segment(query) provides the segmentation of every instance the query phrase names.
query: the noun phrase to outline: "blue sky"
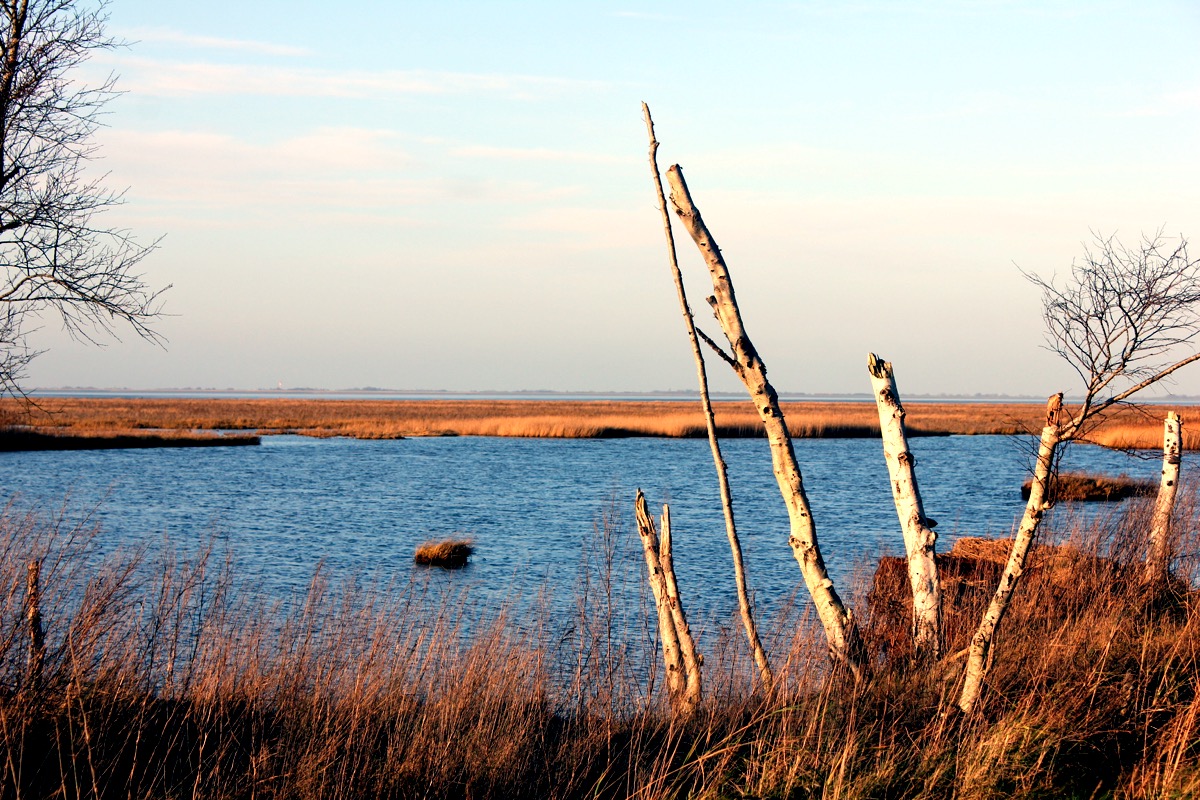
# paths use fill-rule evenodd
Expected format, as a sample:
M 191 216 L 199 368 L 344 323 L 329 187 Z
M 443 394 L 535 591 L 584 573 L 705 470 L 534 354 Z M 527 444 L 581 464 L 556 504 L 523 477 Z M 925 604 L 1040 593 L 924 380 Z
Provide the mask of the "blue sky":
M 150 282 L 170 285 L 162 349 L 129 337 L 100 349 L 69 341 L 49 320 L 34 341 L 49 350 L 30 367 L 30 386 L 322 388 L 631 390 L 692 389 L 695 376 L 676 307 L 649 176 L 640 101 L 649 102 L 659 130 L 661 166 L 678 161 L 731 267 L 748 327 L 781 391 L 867 392 L 866 352 L 874 350 L 894 361 L 902 392 L 1049 394 L 1072 386 L 1069 371 L 1041 348 L 1038 296 L 1016 267 L 1045 274 L 1066 271 L 1094 230 L 1132 240 L 1147 230 L 1200 237 L 1200 53 L 1200 6 L 1187 2 L 507 3 L 185 3 L 113 0 L 109 30 L 133 44 L 93 58 L 85 78 L 117 72 L 124 95 L 114 102 L 99 140 L 110 184 L 130 190 L 110 221 L 163 244 L 144 264 Z M 706 276 L 687 242 L 681 249 L 694 303 L 702 305 Z M 1179 379 L 1176 392 L 1200 393 L 1200 372 Z M 717 389 L 738 387 L 714 365 Z

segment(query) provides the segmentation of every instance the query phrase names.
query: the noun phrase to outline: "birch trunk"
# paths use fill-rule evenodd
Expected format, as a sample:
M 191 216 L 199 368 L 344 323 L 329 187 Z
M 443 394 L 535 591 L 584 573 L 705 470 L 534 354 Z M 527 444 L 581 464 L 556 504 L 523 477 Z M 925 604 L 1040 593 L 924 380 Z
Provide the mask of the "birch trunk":
M 913 604 L 912 636 L 917 657 L 940 658 L 942 632 L 940 584 L 935 559 L 936 534 L 932 529 L 935 523 L 926 517 L 915 473 L 916 460 L 908 446 L 904 420 L 905 416 L 891 364 L 869 353 L 868 366 L 880 420 L 884 456 L 888 468 L 894 502 L 904 538 Z
M 674 238 L 656 158 L 658 144 L 654 132 L 653 123 L 648 106 L 643 102 L 643 110 L 649 138 L 649 158 L 668 247 L 669 262 L 685 326 L 696 366 L 702 409 L 704 414 L 708 439 L 717 475 L 728 543 L 731 551 L 740 614 L 744 630 L 764 691 L 770 695 L 773 687 L 773 673 L 758 633 L 748 589 L 742 552 L 736 526 L 726 464 L 721 453 L 716 430 L 715 418 L 709 393 L 705 364 L 678 262 Z
M 959 709 L 968 714 L 979 699 L 990 661 L 995 633 L 1009 605 L 1024 568 L 1028 554 L 1046 511 L 1050 506 L 1048 499 L 1049 484 L 1054 472 L 1056 450 L 1062 441 L 1059 417 L 1062 411 L 1062 394 L 1051 397 L 1047 414 L 1047 425 L 1042 429 L 1029 499 L 1011 551 L 997 589 L 985 613 L 969 647 L 964 683 L 958 702 Z
M 690 716 L 698 707 L 701 694 L 701 681 L 699 660 L 678 592 L 673 566 L 671 542 L 669 508 L 664 504 L 662 520 L 662 540 L 648 511 L 644 495 L 639 488 L 635 501 L 635 512 L 648 572 L 648 577 L 656 607 L 659 633 L 662 645 L 668 690 L 673 707 L 683 716 Z
M 678 589 L 673 561 L 671 524 L 669 506 L 664 503 L 661 517 L 660 562 L 663 572 L 664 586 L 668 608 L 679 644 L 680 661 L 684 675 L 684 682 L 681 705 L 686 714 L 690 715 L 699 706 L 702 689 L 700 662 Z
M 1163 464 L 1160 485 L 1151 523 L 1149 556 L 1146 563 L 1145 578 L 1148 583 L 1159 583 L 1167 578 L 1170 560 L 1170 530 L 1172 513 L 1177 493 L 1181 464 L 1182 442 L 1182 420 L 1176 412 L 1169 412 L 1164 424 Z
M 766 369 L 745 331 L 724 259 L 691 198 L 679 166 L 675 164 L 666 171 L 674 210 L 704 256 L 714 286 L 714 295 L 708 299 L 734 354 L 725 358 L 746 387 L 763 424 L 769 442 L 774 474 L 789 515 L 790 527 L 789 542 L 824 628 L 831 655 L 835 661 L 846 664 L 857 678 L 864 674 L 866 666 L 861 640 L 853 616 L 838 596 L 824 564 L 801 474 L 777 395 L 767 378 Z

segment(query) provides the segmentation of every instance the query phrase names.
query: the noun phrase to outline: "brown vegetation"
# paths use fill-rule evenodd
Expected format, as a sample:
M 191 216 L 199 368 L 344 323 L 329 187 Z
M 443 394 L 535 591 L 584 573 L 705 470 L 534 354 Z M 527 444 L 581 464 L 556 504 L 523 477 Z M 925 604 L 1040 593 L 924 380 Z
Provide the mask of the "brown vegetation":
M 117 449 L 176 447 L 238 446 L 257 445 L 261 440 L 258 435 L 244 433 L 223 435 L 210 432 L 182 431 L 171 431 L 166 433 L 141 431 L 87 431 L 71 432 L 51 431 L 20 426 L 0 427 L 0 452 L 69 450 Z
M 829 668 L 822 634 L 811 618 L 777 620 L 769 640 L 779 656 L 778 694 L 770 700 L 748 693 L 753 667 L 740 636 L 704 641 L 708 687 L 700 711 L 686 724 L 675 720 L 640 666 L 655 663 L 605 601 L 604 585 L 581 586 L 579 617 L 555 621 L 526 608 L 519 619 L 483 614 L 464 592 L 400 580 L 395 588 L 333 587 L 318 573 L 304 601 L 281 607 L 263 603 L 204 558 L 111 557 L 97 564 L 86 531 L 9 512 L 0 517 L 0 616 L 0 797 L 462 797 L 485 798 L 755 797 L 904 798 L 1183 797 L 1200 793 L 1200 595 L 1178 584 L 1166 600 L 1148 607 L 1136 587 L 1145 518 L 1125 518 L 1076 531 L 1066 547 L 1036 549 L 977 715 L 947 714 L 962 659 L 951 655 L 932 669 L 913 669 L 903 648 L 911 614 L 887 608 L 908 598 L 904 569 L 882 562 L 864 627 L 876 677 L 853 690 Z M 1006 543 L 974 541 L 944 556 L 951 617 L 946 650 L 963 649 L 1006 553 Z M 31 680 L 24 592 L 27 563 L 42 559 L 40 602 L 46 644 L 39 680 Z M 605 541 L 634 545 L 632 534 L 604 529 Z M 1177 546 L 1185 565 L 1198 554 L 1194 538 Z
M 1153 496 L 1158 490 L 1158 484 L 1155 480 L 1136 479 L 1123 474 L 1119 476 L 1089 475 L 1081 473 L 1060 473 L 1053 476 L 1050 483 L 1047 500 L 1052 503 L 1060 501 L 1117 501 L 1134 497 Z M 1027 478 L 1021 487 L 1022 498 L 1027 500 L 1031 494 L 1032 478 Z
M 148 431 L 243 431 L 382 439 L 432 435 L 477 435 L 519 437 L 592 438 L 637 436 L 706 437 L 706 425 L 698 403 L 679 401 L 374 400 L 264 399 L 46 398 L 33 410 L 12 399 L 0 400 L 0 420 L 37 426 L 42 431 L 66 433 Z M 1039 404 L 908 402 L 906 423 L 908 436 L 1036 432 L 1045 421 Z M 879 436 L 878 415 L 870 402 L 794 402 L 782 404 L 793 436 L 804 438 Z M 723 437 L 759 437 L 763 431 L 756 412 L 744 401 L 714 403 L 718 433 Z M 1150 416 L 1131 408 L 1118 411 L 1094 437 L 1100 441 L 1105 431 L 1144 426 L 1161 442 L 1161 417 L 1169 408 L 1163 407 Z M 1172 407 L 1187 416 L 1195 409 Z
M 446 568 L 460 568 L 466 565 L 470 556 L 475 552 L 471 540 L 453 539 L 448 540 L 425 542 L 417 547 L 414 554 L 414 563 L 425 566 L 434 566 Z

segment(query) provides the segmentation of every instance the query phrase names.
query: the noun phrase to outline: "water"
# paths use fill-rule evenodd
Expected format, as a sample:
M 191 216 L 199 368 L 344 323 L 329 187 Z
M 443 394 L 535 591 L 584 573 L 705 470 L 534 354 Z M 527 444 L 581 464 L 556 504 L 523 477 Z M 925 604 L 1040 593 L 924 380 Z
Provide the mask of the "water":
M 495 604 L 549 586 L 565 609 L 588 541 L 607 508 L 625 525 L 617 569 L 624 579 L 640 585 L 640 556 L 633 545 L 632 500 L 636 487 L 644 489 L 652 507 L 671 501 L 677 570 L 689 613 L 700 618 L 728 618 L 737 605 L 709 445 L 703 440 L 642 439 L 586 440 L 450 437 L 381 441 L 275 436 L 254 447 L 0 453 L 0 488 L 22 506 L 61 507 L 65 498 L 78 515 L 94 508 L 101 548 L 140 544 L 192 548 L 214 539 L 232 552 L 239 576 L 273 597 L 306 587 L 318 563 L 334 578 L 356 574 L 405 578 L 413 571 L 412 552 L 421 541 L 462 533 L 474 540 L 477 550 L 469 567 L 444 579 L 471 585 L 472 595 Z M 796 440 L 825 560 L 838 586 L 879 555 L 903 552 L 879 441 L 870 439 Z M 1028 442 L 1007 437 L 957 436 L 913 440 L 927 513 L 937 520 L 942 552 L 961 536 L 1008 536 L 1023 507 L 1018 488 L 1028 472 Z M 795 592 L 801 579 L 788 545 L 787 518 L 772 475 L 766 440 L 742 439 L 723 442 L 747 565 L 759 612 L 769 616 Z M 1069 451 L 1064 468 L 1148 477 L 1157 475 L 1159 462 L 1079 445 Z

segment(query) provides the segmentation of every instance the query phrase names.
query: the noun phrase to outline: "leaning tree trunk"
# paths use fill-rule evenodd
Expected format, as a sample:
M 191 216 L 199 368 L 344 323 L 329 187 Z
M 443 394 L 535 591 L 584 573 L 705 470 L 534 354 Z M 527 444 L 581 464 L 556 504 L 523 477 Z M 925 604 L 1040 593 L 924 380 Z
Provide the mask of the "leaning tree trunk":
M 649 157 L 667 242 L 669 261 L 685 326 L 691 346 L 696 367 L 702 408 L 705 418 L 707 434 L 717 476 L 727 536 L 731 552 L 740 613 L 746 637 L 759 674 L 760 682 L 765 692 L 770 694 L 773 688 L 773 674 L 758 632 L 748 589 L 742 551 L 736 526 L 726 464 L 721 453 L 716 430 L 715 418 L 709 393 L 705 364 L 694 322 L 694 317 L 687 299 L 680 269 L 664 192 L 656 158 L 658 143 L 654 134 L 653 123 L 648 106 L 642 103 L 649 139 Z
M 975 705 L 982 691 L 983 682 L 990 665 L 994 636 L 1008 607 L 1024 568 L 1028 554 L 1046 511 L 1050 507 L 1049 486 L 1054 472 L 1056 450 L 1063 440 L 1060 422 L 1062 411 L 1062 393 L 1050 398 L 1047 413 L 1047 423 L 1042 432 L 1028 502 L 998 587 L 985 613 L 969 647 L 964 683 L 958 702 L 959 709 L 968 714 Z
M 1170 524 L 1178 487 L 1181 464 L 1182 440 L 1182 420 L 1176 412 L 1169 412 L 1164 423 L 1163 463 L 1160 486 L 1152 519 L 1149 538 L 1150 549 L 1145 569 L 1145 578 L 1148 583 L 1159 583 L 1165 580 L 1168 574 L 1170 558 Z
M 699 706 L 702 691 L 700 662 L 679 595 L 673 564 L 669 507 L 664 504 L 661 520 L 661 540 L 649 513 L 644 495 L 639 488 L 635 501 L 635 513 L 648 571 L 648 577 L 656 605 L 659 632 L 663 651 L 668 689 L 672 705 L 681 716 L 691 716 Z
M 819 548 L 816 529 L 803 485 L 801 473 L 776 392 L 767 379 L 766 369 L 744 329 L 726 264 L 691 197 L 679 166 L 675 164 L 666 171 L 674 210 L 705 258 L 714 287 L 714 296 L 707 298 L 733 351 L 733 356 L 718 350 L 745 385 L 763 424 L 769 442 L 774 473 L 789 515 L 790 525 L 789 541 L 824 628 L 832 658 L 848 666 L 857 678 L 866 671 L 866 660 L 855 620 L 838 595 L 828 574 Z
M 935 558 L 936 533 L 932 529 L 936 523 L 926 517 L 915 474 L 916 458 L 908 447 L 904 421 L 905 412 L 901 403 L 891 363 L 869 354 L 868 366 L 879 414 L 884 454 L 889 472 L 894 502 L 903 533 L 913 604 L 912 634 L 916 656 L 940 658 L 942 630 L 940 586 Z

